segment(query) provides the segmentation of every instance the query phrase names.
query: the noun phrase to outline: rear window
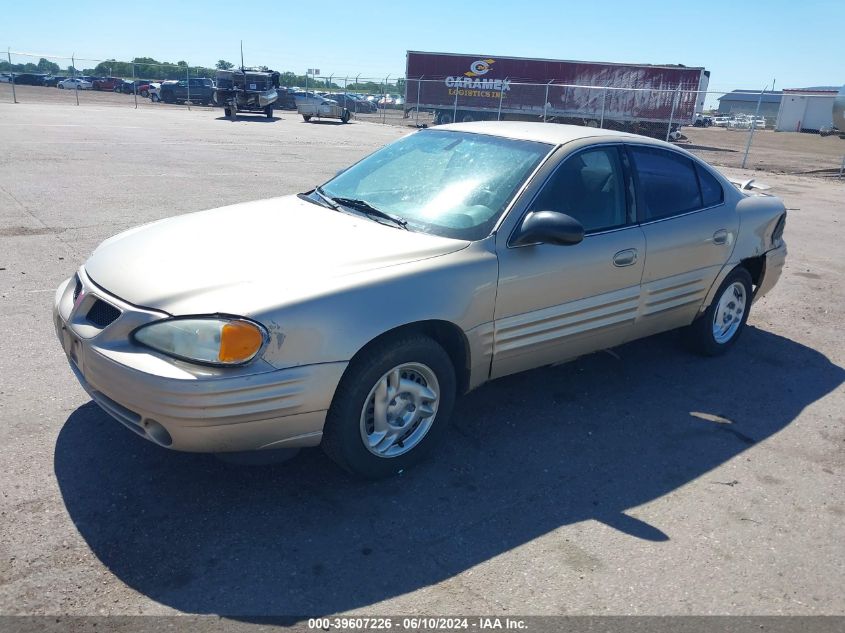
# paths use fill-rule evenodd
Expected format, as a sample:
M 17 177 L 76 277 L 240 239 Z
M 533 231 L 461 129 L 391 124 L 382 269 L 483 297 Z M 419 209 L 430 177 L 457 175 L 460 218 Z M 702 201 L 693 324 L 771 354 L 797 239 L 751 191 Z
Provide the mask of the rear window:
M 644 210 L 643 222 L 665 218 L 702 208 L 702 200 L 698 180 L 693 161 L 679 154 L 656 148 L 632 146 L 631 151 L 638 177 Z
M 701 189 L 703 204 L 705 207 L 714 206 L 723 202 L 724 194 L 722 187 L 716 178 L 706 169 L 696 163 L 695 168 L 697 172 Z

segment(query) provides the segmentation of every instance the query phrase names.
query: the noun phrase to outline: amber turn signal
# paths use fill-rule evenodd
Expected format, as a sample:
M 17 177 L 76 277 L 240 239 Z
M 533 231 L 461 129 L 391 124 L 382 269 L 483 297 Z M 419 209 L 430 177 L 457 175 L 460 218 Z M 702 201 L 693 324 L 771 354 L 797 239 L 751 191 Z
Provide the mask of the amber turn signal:
M 222 326 L 218 359 L 221 363 L 237 363 L 249 360 L 259 351 L 263 342 L 263 334 L 258 327 L 245 321 L 231 321 Z

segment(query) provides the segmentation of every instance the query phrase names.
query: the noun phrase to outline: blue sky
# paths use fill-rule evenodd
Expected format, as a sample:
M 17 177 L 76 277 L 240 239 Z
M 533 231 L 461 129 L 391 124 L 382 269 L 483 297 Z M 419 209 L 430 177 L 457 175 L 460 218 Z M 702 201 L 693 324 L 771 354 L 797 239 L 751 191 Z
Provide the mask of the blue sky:
M 778 88 L 845 84 L 845 0 L 827 0 L 718 3 L 696 2 L 557 2 L 551 0 L 466 2 L 433 0 L 383 3 L 372 0 L 323 1 L 309 4 L 257 0 L 240 2 L 145 0 L 141 2 L 33 2 L 6 0 L 0 14 L 0 47 L 21 51 L 96 59 L 148 56 L 167 61 L 187 60 L 190 64 L 211 65 L 221 58 L 237 62 L 239 39 L 244 39 L 245 63 L 302 73 L 309 67 L 318 67 L 323 75 L 381 77 L 403 75 L 406 49 L 585 60 L 683 64 L 705 67 L 711 71 L 710 89 L 761 88 L 776 78 Z

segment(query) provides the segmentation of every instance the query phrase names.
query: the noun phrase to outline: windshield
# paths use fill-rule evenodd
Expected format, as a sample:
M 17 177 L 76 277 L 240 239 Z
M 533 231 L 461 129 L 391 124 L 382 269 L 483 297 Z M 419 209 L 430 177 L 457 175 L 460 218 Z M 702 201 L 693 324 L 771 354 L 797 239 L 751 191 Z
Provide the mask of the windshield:
M 364 201 L 379 210 L 406 221 L 408 229 L 457 239 L 478 240 L 487 236 L 520 186 L 552 148 L 549 144 L 454 131 L 423 130 L 401 139 L 372 154 L 323 185 L 321 192 L 331 198 Z

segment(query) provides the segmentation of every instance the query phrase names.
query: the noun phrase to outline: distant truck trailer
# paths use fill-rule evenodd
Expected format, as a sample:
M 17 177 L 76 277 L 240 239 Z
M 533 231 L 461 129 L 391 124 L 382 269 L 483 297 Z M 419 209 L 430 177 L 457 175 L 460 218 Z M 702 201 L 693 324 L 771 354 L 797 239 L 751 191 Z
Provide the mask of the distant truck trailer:
M 495 119 L 536 121 L 541 120 L 608 128 L 644 134 L 662 135 L 683 125 L 694 125 L 696 113 L 703 110 L 710 72 L 700 67 L 611 63 L 408 51 L 406 61 L 406 80 L 405 117 L 415 110 L 433 112 L 437 124 Z

